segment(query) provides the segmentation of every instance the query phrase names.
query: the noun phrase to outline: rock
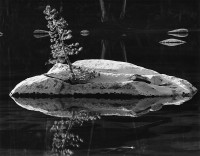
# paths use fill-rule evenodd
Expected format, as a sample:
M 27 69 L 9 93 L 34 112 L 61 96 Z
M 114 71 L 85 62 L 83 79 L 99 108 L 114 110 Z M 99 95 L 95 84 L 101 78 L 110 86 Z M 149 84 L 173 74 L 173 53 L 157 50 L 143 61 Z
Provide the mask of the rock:
M 74 114 L 79 114 L 79 112 L 86 112 L 89 114 L 97 114 L 101 116 L 122 116 L 137 117 L 145 114 L 151 111 L 157 111 L 161 109 L 164 105 L 179 105 L 189 100 L 192 97 L 182 97 L 179 96 L 175 97 L 148 97 L 140 99 L 138 98 L 124 99 L 120 99 L 88 98 L 76 98 L 72 97 L 66 98 L 68 97 L 60 98 L 16 98 L 12 97 L 15 102 L 20 106 L 26 109 L 34 111 L 38 111 L 43 113 L 47 115 L 59 117 L 65 117 L 72 118 Z
M 29 78 L 21 82 L 11 91 L 10 95 L 12 96 L 19 95 L 17 96 L 26 95 L 42 95 L 55 96 L 59 95 L 63 96 L 68 95 L 74 96 L 75 95 L 96 95 L 94 94 L 103 95 L 118 95 L 143 96 L 191 96 L 195 94 L 197 90 L 194 86 L 187 81 L 182 79 L 167 75 L 163 74 L 159 74 L 158 72 L 128 63 L 108 60 L 103 60 L 94 59 L 90 60 L 83 60 L 77 61 L 73 64 L 75 73 L 78 79 L 83 79 L 82 83 L 71 84 L 70 80 L 71 74 L 68 65 L 62 64 L 56 64 L 45 74 Z M 78 70 L 82 69 L 81 75 Z

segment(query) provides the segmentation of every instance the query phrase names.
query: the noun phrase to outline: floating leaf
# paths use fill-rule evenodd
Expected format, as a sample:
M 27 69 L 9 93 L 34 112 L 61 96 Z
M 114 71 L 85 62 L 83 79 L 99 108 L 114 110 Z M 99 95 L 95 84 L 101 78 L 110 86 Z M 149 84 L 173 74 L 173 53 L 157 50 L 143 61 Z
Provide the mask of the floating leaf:
M 34 34 L 33 36 L 36 38 L 41 38 L 48 37 L 50 35 L 48 34 Z
M 0 32 L 0 36 L 3 36 L 3 34 L 4 33 Z
M 88 36 L 89 35 L 89 31 L 87 30 L 83 30 L 79 33 L 83 36 Z
M 177 37 L 187 37 L 188 35 L 188 29 L 182 28 L 181 29 L 177 29 L 169 31 L 168 30 L 168 35 L 171 35 Z
M 49 34 L 49 31 L 44 30 L 40 30 L 36 29 L 36 31 L 35 29 L 33 33 L 36 34 L 45 34 L 43 33 Z
M 183 34 L 173 34 L 169 33 L 167 34 L 172 36 L 179 37 L 187 37 L 188 36 L 187 32 L 186 34 L 181 33 Z
M 36 29 L 38 30 L 34 30 L 33 34 L 34 33 L 33 37 L 34 36 L 36 38 L 41 38 L 50 36 L 49 35 L 49 31 L 44 30 L 40 30 Z
M 123 151 L 128 150 L 132 150 L 136 147 L 130 146 L 122 146 L 115 149 L 118 151 Z
M 188 33 L 188 29 L 182 28 L 181 29 L 177 29 L 169 31 L 167 32 L 170 33 Z
M 181 40 L 170 38 L 172 39 L 168 39 L 158 42 L 161 44 L 168 46 L 176 46 L 186 43 L 186 42 Z
M 120 146 L 122 147 L 110 148 L 106 148 L 104 152 L 103 150 L 103 153 L 114 152 L 127 152 L 136 148 L 133 146 Z

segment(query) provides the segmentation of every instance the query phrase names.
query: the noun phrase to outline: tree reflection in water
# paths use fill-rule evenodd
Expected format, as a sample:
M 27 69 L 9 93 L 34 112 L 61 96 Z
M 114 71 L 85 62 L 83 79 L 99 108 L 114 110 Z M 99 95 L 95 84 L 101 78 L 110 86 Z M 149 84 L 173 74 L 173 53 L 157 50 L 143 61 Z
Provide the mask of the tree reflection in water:
M 80 144 L 83 143 L 83 139 L 81 138 L 77 135 L 71 132 L 71 130 L 73 127 L 74 126 L 82 126 L 83 122 L 86 121 L 92 121 L 98 119 L 100 119 L 100 115 L 98 113 L 92 112 L 88 112 L 84 110 L 79 111 L 73 110 L 72 111 L 72 118 L 63 118 L 59 121 L 54 121 L 54 122 L 49 131 L 51 133 L 52 139 L 51 155 L 72 156 L 75 153 L 71 150 L 74 148 L 79 148 Z
M 119 44 L 121 49 L 120 54 L 122 53 L 123 57 L 122 55 L 123 61 L 127 62 L 127 59 L 126 48 L 123 40 L 118 40 L 120 41 L 115 42 L 108 40 L 104 39 L 102 40 L 101 41 L 102 50 L 101 55 L 101 59 L 105 59 L 106 58 L 106 54 L 110 54 L 110 56 L 113 51 L 114 53 L 114 47 L 118 44 Z

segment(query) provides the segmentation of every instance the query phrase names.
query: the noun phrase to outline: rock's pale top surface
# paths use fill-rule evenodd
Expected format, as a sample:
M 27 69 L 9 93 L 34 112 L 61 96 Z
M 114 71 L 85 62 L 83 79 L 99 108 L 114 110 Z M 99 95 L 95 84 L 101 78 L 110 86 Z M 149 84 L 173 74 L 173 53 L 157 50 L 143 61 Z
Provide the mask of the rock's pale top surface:
M 159 74 L 158 72 L 148 69 L 138 66 L 135 65 L 130 63 L 125 62 L 115 61 L 99 59 L 92 59 L 88 60 L 82 60 L 74 62 L 73 65 L 87 68 L 94 69 L 95 69 L 95 71 L 106 73 L 119 74 L 130 74 L 147 75 L 154 75 Z
M 92 95 L 95 94 L 103 94 L 101 95 L 110 94 L 120 94 L 136 96 L 191 96 L 196 93 L 197 89 L 193 86 L 188 81 L 178 78 L 171 76 L 160 74 L 158 72 L 134 65 L 129 63 L 107 60 L 94 60 L 84 60 L 76 61 L 73 65 L 77 68 L 81 67 L 83 70 L 87 71 L 87 75 L 91 72 L 92 77 L 88 76 L 87 78 L 87 82 L 79 84 L 71 84 L 69 80 L 71 76 L 68 65 L 62 64 L 56 64 L 45 74 L 29 78 L 21 82 L 11 91 L 11 95 L 19 94 L 35 94 L 39 95 L 43 94 L 50 95 L 70 95 L 79 94 L 83 95 L 88 94 Z

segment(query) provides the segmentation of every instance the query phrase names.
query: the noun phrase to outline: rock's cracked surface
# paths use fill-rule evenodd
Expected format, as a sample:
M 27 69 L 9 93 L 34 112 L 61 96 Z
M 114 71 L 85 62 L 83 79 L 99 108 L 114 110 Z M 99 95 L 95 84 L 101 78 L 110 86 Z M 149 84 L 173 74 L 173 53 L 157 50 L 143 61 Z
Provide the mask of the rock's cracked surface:
M 21 82 L 10 92 L 10 96 L 26 94 L 44 95 L 70 95 L 79 94 L 83 95 L 90 94 L 88 95 L 101 94 L 117 94 L 137 96 L 191 96 L 196 93 L 197 89 L 191 84 L 187 81 L 182 79 L 167 75 L 163 74 L 159 74 L 158 72 L 141 67 L 129 63 L 107 60 L 84 60 L 76 61 L 72 66 L 81 67 L 89 73 L 91 72 L 92 77 L 87 77 L 87 81 L 83 83 L 79 84 L 72 84 L 68 82 L 71 76 L 68 66 L 63 64 L 56 64 L 45 74 L 29 78 Z

